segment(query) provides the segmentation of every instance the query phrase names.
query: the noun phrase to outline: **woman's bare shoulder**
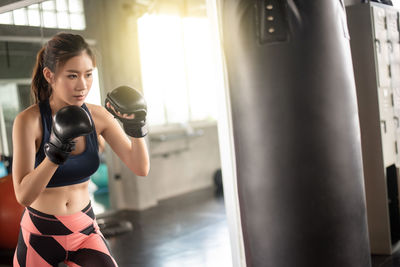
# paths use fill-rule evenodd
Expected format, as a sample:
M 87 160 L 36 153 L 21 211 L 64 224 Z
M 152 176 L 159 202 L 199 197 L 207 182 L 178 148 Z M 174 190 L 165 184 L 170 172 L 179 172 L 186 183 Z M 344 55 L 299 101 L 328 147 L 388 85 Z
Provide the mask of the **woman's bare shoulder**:
M 104 116 L 109 116 L 109 113 L 103 106 L 99 105 L 86 103 L 86 105 L 88 108 L 92 116 L 97 119 L 103 119 L 106 117 Z
M 95 124 L 97 132 L 100 134 L 108 127 L 109 123 L 113 118 L 109 112 L 102 106 L 93 104 L 87 104 L 86 102 L 86 106 L 87 106 Z
M 27 127 L 31 127 L 40 122 L 40 112 L 39 105 L 37 104 L 33 104 L 24 110 L 19 113 L 16 117 L 14 123 Z
M 39 118 L 40 116 L 40 112 L 39 105 L 37 104 L 33 104 L 22 111 L 17 115 L 16 119 L 30 120 L 34 120 Z

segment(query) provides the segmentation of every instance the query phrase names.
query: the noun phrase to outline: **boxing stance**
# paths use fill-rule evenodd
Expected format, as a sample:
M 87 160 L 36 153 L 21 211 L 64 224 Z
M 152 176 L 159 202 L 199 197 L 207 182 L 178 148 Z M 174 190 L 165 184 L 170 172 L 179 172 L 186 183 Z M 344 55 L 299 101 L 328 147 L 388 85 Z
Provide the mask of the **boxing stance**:
M 103 237 L 96 222 L 88 191 L 89 178 L 99 167 L 99 138 L 103 138 L 132 172 L 139 176 L 147 176 L 149 169 L 149 159 L 146 144 L 143 137 L 147 134 L 146 121 L 146 104 L 141 94 L 129 87 L 119 87 L 108 94 L 105 107 L 84 103 L 92 84 L 92 72 L 95 65 L 95 59 L 91 50 L 80 35 L 62 33 L 55 36 L 39 51 L 32 79 L 32 89 L 36 103 L 20 113 L 15 119 L 13 129 L 13 180 L 16 197 L 19 203 L 26 207 L 22 215 L 20 236 L 14 257 L 14 266 L 57 266 L 61 261 L 70 266 L 117 266 Z M 114 117 L 122 121 L 123 129 L 119 124 Z

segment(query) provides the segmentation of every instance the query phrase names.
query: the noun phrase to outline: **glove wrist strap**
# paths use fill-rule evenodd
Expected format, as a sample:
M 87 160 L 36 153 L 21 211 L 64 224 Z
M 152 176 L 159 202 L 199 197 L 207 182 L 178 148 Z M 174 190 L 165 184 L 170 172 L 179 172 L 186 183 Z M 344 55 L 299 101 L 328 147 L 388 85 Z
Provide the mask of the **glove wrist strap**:
M 126 134 L 132 137 L 136 138 L 140 138 L 145 137 L 148 133 L 147 125 L 131 125 L 127 123 L 123 123 L 123 127 Z

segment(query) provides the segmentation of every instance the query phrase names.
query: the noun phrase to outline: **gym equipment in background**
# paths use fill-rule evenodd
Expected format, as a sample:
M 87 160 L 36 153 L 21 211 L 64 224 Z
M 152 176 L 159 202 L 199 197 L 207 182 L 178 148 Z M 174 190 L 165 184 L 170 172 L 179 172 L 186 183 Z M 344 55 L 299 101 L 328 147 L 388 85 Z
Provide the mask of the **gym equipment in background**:
M 7 169 L 4 163 L 5 162 L 0 161 L 0 178 L 6 176 L 8 173 Z
M 97 186 L 97 190 L 93 193 L 96 194 L 107 193 L 108 191 L 108 169 L 106 164 L 101 162 L 98 169 L 91 177 L 92 182 Z
M 18 237 L 20 226 L 20 221 L 22 213 L 24 209 L 17 201 L 15 195 L 13 186 L 12 175 L 8 175 L 0 179 L 0 228 L 1 232 L 0 237 L 0 249 L 13 249 L 17 246 Z
M 400 165 L 399 145 L 400 139 L 400 54 L 399 9 L 391 6 L 370 2 L 370 3 L 347 6 L 348 25 L 351 36 L 350 40 L 357 94 L 361 134 L 362 151 L 364 166 L 364 177 L 367 206 L 368 226 L 371 254 L 391 255 L 400 244 L 400 219 L 398 197 L 398 191 L 399 177 L 397 169 Z

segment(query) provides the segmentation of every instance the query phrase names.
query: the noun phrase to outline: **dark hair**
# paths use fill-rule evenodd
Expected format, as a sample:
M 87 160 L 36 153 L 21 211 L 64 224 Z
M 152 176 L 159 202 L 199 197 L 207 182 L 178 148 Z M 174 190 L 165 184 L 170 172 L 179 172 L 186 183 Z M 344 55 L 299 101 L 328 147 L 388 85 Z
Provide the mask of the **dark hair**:
M 40 50 L 37 55 L 36 62 L 32 75 L 31 89 L 35 103 L 38 103 L 49 98 L 53 90 L 46 80 L 43 74 L 43 69 L 46 67 L 50 69 L 54 74 L 58 68 L 61 67 L 71 58 L 79 55 L 84 51 L 90 56 L 94 66 L 96 63 L 94 54 L 82 36 L 76 34 L 64 33 L 59 33 L 46 43 Z

